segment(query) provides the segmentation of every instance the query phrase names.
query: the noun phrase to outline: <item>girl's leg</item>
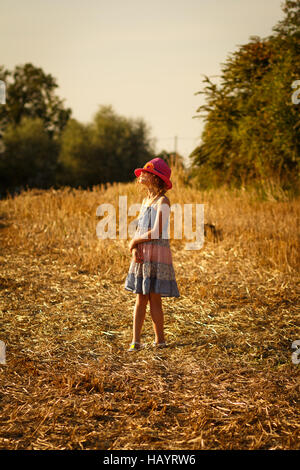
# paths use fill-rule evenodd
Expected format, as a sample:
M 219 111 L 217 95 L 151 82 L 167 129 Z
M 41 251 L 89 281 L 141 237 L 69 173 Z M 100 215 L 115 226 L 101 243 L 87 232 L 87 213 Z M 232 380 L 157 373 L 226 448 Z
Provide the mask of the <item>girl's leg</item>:
M 149 295 L 150 297 L 150 311 L 153 323 L 154 330 L 155 334 L 155 342 L 158 343 L 163 343 L 165 342 L 164 333 L 164 317 L 162 309 L 162 302 L 161 295 L 156 293 L 151 292 Z
M 139 343 L 141 338 L 141 332 L 144 321 L 145 320 L 146 308 L 149 298 L 149 294 L 146 295 L 142 294 L 137 294 L 133 318 L 133 338 L 132 342 L 136 342 Z

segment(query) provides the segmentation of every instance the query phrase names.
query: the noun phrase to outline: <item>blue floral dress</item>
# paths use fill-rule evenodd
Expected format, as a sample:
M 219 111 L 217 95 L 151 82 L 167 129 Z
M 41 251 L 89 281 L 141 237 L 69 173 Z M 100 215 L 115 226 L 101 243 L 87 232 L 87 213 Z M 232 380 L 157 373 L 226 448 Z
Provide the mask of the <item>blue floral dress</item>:
M 180 297 L 175 275 L 172 259 L 172 255 L 170 247 L 168 230 L 169 224 L 169 211 L 163 225 L 161 237 L 152 238 L 136 245 L 139 257 L 143 261 L 137 262 L 132 259 L 125 282 L 125 289 L 134 293 L 147 294 L 151 292 L 158 293 L 165 297 Z M 157 202 L 147 207 L 143 202 L 138 219 L 137 232 L 137 236 L 143 234 L 154 227 L 157 211 Z

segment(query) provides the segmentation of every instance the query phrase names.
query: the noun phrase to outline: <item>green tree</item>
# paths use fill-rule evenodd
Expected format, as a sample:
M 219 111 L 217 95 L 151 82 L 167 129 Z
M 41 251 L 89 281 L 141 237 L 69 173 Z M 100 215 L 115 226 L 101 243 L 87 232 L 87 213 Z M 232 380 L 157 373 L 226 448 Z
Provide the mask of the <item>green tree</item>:
M 9 124 L 18 125 L 21 121 L 22 117 L 25 116 L 34 118 L 38 117 L 43 121 L 45 128 L 49 133 L 50 137 L 57 138 L 65 126 L 71 114 L 71 109 L 64 107 L 63 101 L 55 93 L 58 86 L 55 78 L 51 75 L 46 73 L 40 68 L 28 63 L 15 67 L 14 71 L 9 71 L 0 66 L 0 79 L 4 81 L 6 85 L 6 104 L 0 106 L 0 134 L 2 135 L 4 131 Z
M 104 181 L 127 181 L 134 177 L 133 171 L 136 165 L 140 165 L 152 156 L 153 152 L 150 136 L 150 130 L 142 119 L 137 119 L 127 118 L 116 114 L 111 106 L 101 106 L 95 116 L 91 126 L 93 133 L 93 142 L 101 158 L 97 159 L 99 166 L 97 167 L 98 175 L 102 175 Z
M 80 185 L 85 186 L 89 185 L 93 177 L 93 165 L 96 158 L 96 150 L 92 140 L 93 138 L 90 126 L 81 123 L 75 119 L 71 118 L 68 122 L 62 134 L 61 139 L 60 154 L 59 152 L 58 161 L 57 176 L 56 180 L 58 184 L 76 186 Z
M 3 139 L 5 150 L 0 156 L 0 191 L 3 196 L 6 190 L 13 191 L 17 188 L 24 188 L 27 186 L 36 186 L 46 188 L 50 186 L 54 183 L 57 156 L 59 146 L 57 142 L 53 141 L 45 129 L 43 121 L 39 118 L 32 118 L 24 116 L 18 125 L 8 124 L 3 135 Z
M 128 181 L 134 178 L 134 168 L 143 164 L 152 157 L 153 152 L 149 129 L 142 119 L 131 119 L 118 115 L 111 106 L 101 106 L 95 115 L 92 122 L 84 125 L 71 118 L 62 135 L 61 144 L 61 150 L 58 161 L 59 167 L 59 183 L 79 185 L 83 187 L 114 181 Z
M 215 185 L 224 183 L 238 185 L 255 180 L 263 181 L 274 180 L 286 188 L 296 185 L 299 178 L 300 162 L 299 105 L 292 104 L 292 82 L 300 78 L 299 47 L 299 22 L 300 0 L 295 1 L 286 1 L 284 8 L 286 18 L 274 28 L 275 34 L 267 38 L 251 37 L 249 43 L 241 46 L 235 53 L 231 54 L 222 68 L 221 84 L 218 88 L 207 76 L 204 80 L 205 86 L 204 92 L 207 102 L 197 110 L 205 120 L 201 145 L 191 154 L 192 170 L 202 185 Z

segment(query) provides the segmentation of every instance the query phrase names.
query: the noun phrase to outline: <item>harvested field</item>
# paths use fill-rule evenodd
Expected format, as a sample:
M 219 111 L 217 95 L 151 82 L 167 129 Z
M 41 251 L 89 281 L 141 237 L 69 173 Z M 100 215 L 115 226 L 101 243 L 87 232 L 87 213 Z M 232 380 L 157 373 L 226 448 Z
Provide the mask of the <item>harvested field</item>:
M 112 202 L 117 208 L 119 195 L 128 195 L 128 205 L 141 201 L 134 183 L 95 187 L 90 191 L 65 188 L 58 190 L 29 190 L 0 201 L 0 339 L 6 343 L 7 364 L 0 366 L 0 449 L 105 449 L 109 450 L 158 449 L 299 449 L 300 426 L 299 413 L 300 364 L 292 362 L 292 342 L 300 339 L 299 314 L 299 238 L 300 200 L 270 196 L 261 202 L 254 192 L 221 190 L 203 192 L 185 186 L 179 170 L 172 168 L 174 189 L 168 194 L 171 203 L 204 203 L 206 230 L 204 247 L 197 251 L 184 250 L 185 240 L 170 239 L 173 261 L 181 298 L 163 298 L 168 349 L 155 351 L 152 347 L 153 334 L 148 305 L 143 337 L 146 348 L 133 354 L 126 351 L 131 339 L 132 317 L 135 295 L 123 289 L 130 260 L 128 240 L 99 240 L 96 235 L 96 209 L 102 203 Z

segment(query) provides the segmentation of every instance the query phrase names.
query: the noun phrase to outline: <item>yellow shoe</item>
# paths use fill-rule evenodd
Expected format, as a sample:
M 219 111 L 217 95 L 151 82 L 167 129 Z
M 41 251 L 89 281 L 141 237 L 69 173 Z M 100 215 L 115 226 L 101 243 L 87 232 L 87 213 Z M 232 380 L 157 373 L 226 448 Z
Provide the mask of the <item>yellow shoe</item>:
M 134 343 L 131 343 L 127 351 L 136 351 L 141 349 L 141 347 L 140 343 L 136 342 L 132 342 Z

